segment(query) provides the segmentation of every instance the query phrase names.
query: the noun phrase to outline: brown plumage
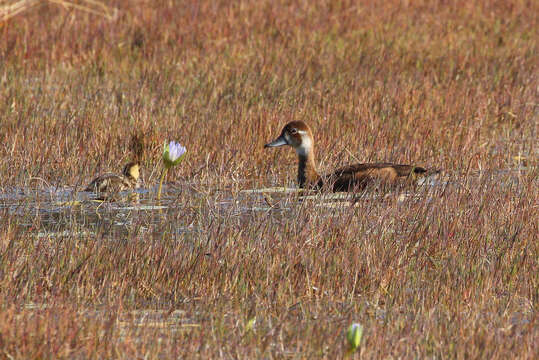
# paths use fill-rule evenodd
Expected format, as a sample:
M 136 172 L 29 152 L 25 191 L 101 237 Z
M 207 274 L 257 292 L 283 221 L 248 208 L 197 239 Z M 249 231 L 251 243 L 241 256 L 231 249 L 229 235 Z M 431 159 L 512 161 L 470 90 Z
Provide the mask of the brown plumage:
M 130 163 L 126 164 L 121 174 L 107 173 L 96 178 L 86 187 L 85 191 L 97 193 L 99 199 L 111 199 L 115 198 L 117 194 L 123 191 L 135 189 L 139 186 L 139 176 L 140 164 L 131 161 Z
M 303 121 L 295 121 L 287 123 L 278 138 L 263 147 L 275 147 L 288 145 L 294 148 L 298 156 L 298 183 L 301 188 L 322 188 L 329 185 L 333 191 L 349 191 L 360 190 L 371 184 L 394 185 L 418 177 L 425 177 L 438 173 L 438 170 L 427 170 L 418 166 L 387 163 L 379 163 L 357 164 L 342 167 L 325 176 L 320 176 L 317 171 L 314 156 L 314 140 L 310 129 Z

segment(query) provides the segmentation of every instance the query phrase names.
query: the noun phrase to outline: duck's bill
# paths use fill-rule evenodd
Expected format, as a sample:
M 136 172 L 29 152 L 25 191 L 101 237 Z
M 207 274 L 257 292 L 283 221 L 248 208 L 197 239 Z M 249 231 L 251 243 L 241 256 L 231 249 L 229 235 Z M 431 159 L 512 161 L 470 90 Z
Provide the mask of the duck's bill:
M 288 145 L 288 144 L 284 136 L 279 136 L 278 138 L 271 142 L 264 145 L 264 148 L 273 147 L 277 147 L 281 146 Z

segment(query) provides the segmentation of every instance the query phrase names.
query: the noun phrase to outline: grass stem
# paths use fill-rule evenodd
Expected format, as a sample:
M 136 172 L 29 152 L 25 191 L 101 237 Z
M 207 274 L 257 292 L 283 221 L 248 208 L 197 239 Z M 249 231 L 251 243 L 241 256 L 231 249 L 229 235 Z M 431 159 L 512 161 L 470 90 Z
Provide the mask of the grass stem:
M 157 200 L 160 201 L 161 197 L 162 187 L 164 179 L 168 171 L 168 169 L 166 166 L 163 170 L 162 175 L 160 179 L 158 191 L 157 196 Z

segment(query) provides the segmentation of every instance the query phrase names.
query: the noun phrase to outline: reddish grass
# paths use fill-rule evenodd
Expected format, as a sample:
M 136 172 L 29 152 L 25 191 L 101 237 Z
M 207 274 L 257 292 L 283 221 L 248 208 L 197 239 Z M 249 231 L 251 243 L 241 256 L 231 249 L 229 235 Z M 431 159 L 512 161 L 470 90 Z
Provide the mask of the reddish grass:
M 537 128 L 538 122 L 538 2 L 528 1 L 469 2 L 333 1 L 299 2 L 267 1 L 130 2 L 118 0 L 107 3 L 119 11 L 115 21 L 47 4 L 0 24 L 0 185 L 6 192 L 18 187 L 30 192 L 50 186 L 82 186 L 97 172 L 121 169 L 121 162 L 140 157 L 147 189 L 158 183 L 160 153 L 165 139 L 178 139 L 190 151 L 181 166 L 167 177 L 179 185 L 175 208 L 159 213 L 133 213 L 123 232 L 115 230 L 109 219 L 78 218 L 77 209 L 58 221 L 73 234 L 49 239 L 35 236 L 48 226 L 29 203 L 0 207 L 0 356 L 19 358 L 186 358 L 339 358 L 345 356 L 344 331 L 353 322 L 361 322 L 366 330 L 358 358 L 535 358 L 539 354 L 537 305 L 539 298 Z M 259 212 L 250 209 L 259 198 L 243 196 L 239 189 L 294 182 L 295 162 L 293 151 L 262 151 L 263 144 L 277 135 L 284 123 L 293 119 L 308 121 L 314 131 L 322 171 L 353 161 L 390 161 L 442 168 L 449 185 L 419 193 L 419 199 L 376 198 L 337 210 L 320 207 L 321 200 L 300 201 L 293 195 L 276 199 L 287 211 Z M 245 325 L 252 316 L 258 319 L 252 331 Z M 198 231 L 178 232 L 189 225 Z

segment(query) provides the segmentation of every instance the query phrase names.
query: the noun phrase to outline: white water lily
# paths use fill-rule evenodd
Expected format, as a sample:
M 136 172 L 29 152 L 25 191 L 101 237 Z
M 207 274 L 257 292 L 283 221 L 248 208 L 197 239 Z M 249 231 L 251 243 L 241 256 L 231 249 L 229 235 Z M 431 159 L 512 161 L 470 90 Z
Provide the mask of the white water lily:
M 164 169 L 160 181 L 157 196 L 157 200 L 160 200 L 161 196 L 162 185 L 165 177 L 169 169 L 178 164 L 183 158 L 186 152 L 186 148 L 180 144 L 174 141 L 170 141 L 169 144 L 165 143 L 164 148 L 163 156 L 162 157 L 164 165 Z
M 347 333 L 347 339 L 350 346 L 350 351 L 354 351 L 359 347 L 363 333 L 363 327 L 362 325 L 358 323 L 354 323 L 348 328 Z
M 163 159 L 166 169 L 170 168 L 178 164 L 181 160 L 183 156 L 186 152 L 186 148 L 180 144 L 174 141 L 170 141 L 169 145 L 165 143 L 163 155 Z

